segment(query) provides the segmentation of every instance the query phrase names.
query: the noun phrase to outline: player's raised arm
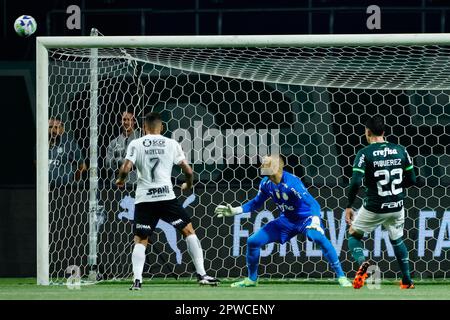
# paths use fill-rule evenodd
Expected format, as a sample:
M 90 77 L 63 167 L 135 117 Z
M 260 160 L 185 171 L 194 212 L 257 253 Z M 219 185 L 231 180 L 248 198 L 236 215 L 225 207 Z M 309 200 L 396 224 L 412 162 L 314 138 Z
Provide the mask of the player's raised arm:
M 348 190 L 347 195 L 347 203 L 345 211 L 346 215 L 346 220 L 347 224 L 351 225 L 353 219 L 354 213 L 352 207 L 358 193 L 359 189 L 362 185 L 362 183 L 365 173 L 365 154 L 360 151 L 357 155 L 355 159 L 354 165 L 352 171 L 352 176 Z

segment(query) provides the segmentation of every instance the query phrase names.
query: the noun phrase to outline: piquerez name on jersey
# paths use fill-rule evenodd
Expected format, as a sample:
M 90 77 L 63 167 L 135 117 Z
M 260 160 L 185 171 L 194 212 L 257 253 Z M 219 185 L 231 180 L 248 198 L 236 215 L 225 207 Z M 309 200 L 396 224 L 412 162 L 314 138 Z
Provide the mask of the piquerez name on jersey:
M 126 159 L 132 161 L 138 173 L 136 193 L 136 199 L 135 203 L 160 201 L 165 200 L 170 200 L 175 198 L 171 177 L 172 169 L 173 165 L 177 165 L 186 158 L 178 142 L 160 135 L 147 135 L 134 140 L 129 145 L 127 151 Z
M 404 147 L 399 145 L 387 142 L 374 143 L 360 150 L 357 155 L 353 167 L 353 171 L 364 173 L 364 184 L 366 188 L 366 196 L 364 199 L 364 207 L 371 212 L 380 213 L 385 213 L 399 211 L 403 206 L 403 200 L 406 192 L 402 186 L 404 172 L 412 169 L 413 167 L 411 158 Z

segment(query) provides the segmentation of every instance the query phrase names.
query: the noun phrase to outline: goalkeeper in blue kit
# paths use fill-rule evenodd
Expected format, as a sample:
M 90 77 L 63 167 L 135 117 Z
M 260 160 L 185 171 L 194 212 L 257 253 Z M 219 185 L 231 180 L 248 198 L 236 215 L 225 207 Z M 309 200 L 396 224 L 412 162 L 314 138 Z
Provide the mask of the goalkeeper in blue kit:
M 346 278 L 335 250 L 330 241 L 325 237 L 320 218 L 320 205 L 309 193 L 299 178 L 283 170 L 284 162 L 280 155 L 264 156 L 261 167 L 261 175 L 265 176 L 260 183 L 257 196 L 240 207 L 233 207 L 229 204 L 225 205 L 220 205 L 214 210 L 218 217 L 228 217 L 247 212 L 252 212 L 261 207 L 268 198 L 272 199 L 281 213 L 279 217 L 263 226 L 260 230 L 249 237 L 247 243 L 247 252 L 246 256 L 248 271 L 248 277 L 241 281 L 233 283 L 231 287 L 251 287 L 257 285 L 257 274 L 261 248 L 267 244 L 277 242 L 282 244 L 298 234 L 305 234 L 307 238 L 320 246 L 327 260 L 335 272 L 339 283 L 343 287 L 352 287 L 351 282 Z

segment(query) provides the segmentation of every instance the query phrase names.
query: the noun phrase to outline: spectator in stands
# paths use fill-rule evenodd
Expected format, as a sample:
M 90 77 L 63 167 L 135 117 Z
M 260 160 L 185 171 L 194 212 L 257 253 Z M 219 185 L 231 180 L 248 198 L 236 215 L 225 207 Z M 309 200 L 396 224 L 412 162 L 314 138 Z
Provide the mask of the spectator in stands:
M 58 117 L 51 117 L 49 120 L 49 152 L 49 181 L 51 185 L 56 186 L 64 185 L 76 181 L 80 180 L 82 173 L 87 170 L 87 168 L 81 151 L 77 143 L 65 133 L 64 124 Z
M 121 134 L 112 140 L 110 142 L 107 148 L 107 152 L 106 165 L 110 170 L 110 182 L 114 185 L 117 178 L 117 174 L 122 164 L 123 164 L 126 153 L 127 148 L 130 142 L 135 139 L 141 136 L 138 130 L 135 130 L 135 125 L 136 123 L 133 111 L 123 111 L 121 119 Z M 133 186 L 137 181 L 137 175 L 136 170 L 132 170 L 128 176 L 128 179 L 125 183 L 130 186 Z

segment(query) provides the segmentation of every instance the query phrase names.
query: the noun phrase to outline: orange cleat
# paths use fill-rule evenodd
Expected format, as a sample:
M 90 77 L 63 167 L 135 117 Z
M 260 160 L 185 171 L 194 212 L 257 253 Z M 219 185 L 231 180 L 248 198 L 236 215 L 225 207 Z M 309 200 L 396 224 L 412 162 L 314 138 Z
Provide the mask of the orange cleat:
M 364 283 L 367 277 L 368 277 L 367 270 L 370 265 L 369 262 L 364 262 L 360 267 L 357 272 L 352 284 L 354 289 L 359 289 L 364 286 Z
M 403 284 L 403 282 L 401 279 L 400 284 L 400 289 L 415 289 L 415 286 L 413 282 L 411 280 L 411 283 L 407 284 Z

